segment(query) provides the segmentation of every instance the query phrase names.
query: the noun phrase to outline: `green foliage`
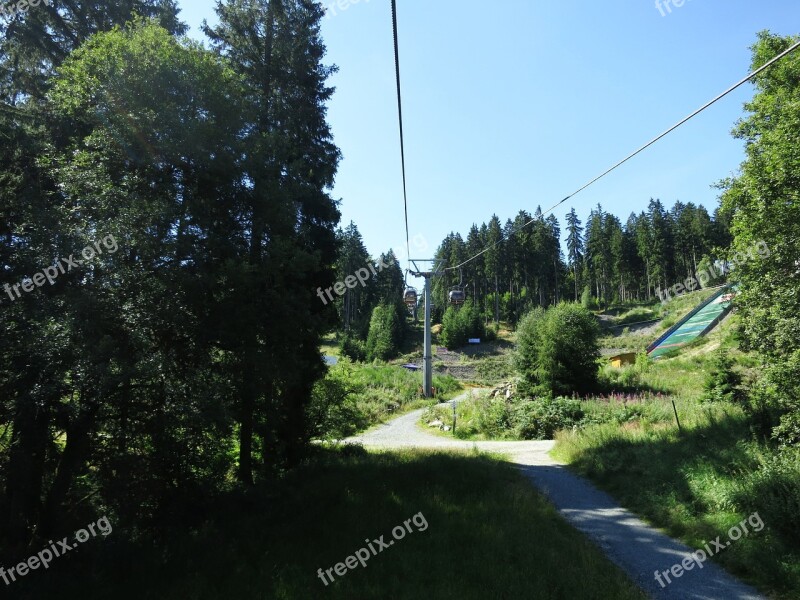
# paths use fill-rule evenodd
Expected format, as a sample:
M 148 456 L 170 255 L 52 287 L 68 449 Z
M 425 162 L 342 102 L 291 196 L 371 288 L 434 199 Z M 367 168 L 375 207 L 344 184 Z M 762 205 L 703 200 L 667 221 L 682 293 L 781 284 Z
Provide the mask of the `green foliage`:
M 745 404 L 745 409 L 751 417 L 754 429 L 757 434 L 764 437 L 772 437 L 783 445 L 800 445 L 800 351 L 795 351 L 792 355 L 765 368 L 761 376 L 756 382 Z
M 713 401 L 732 402 L 736 400 L 739 394 L 738 387 L 741 383 L 741 378 L 737 372 L 733 369 L 734 361 L 725 351 L 720 349 L 714 353 L 713 359 L 709 365 L 709 369 L 704 386 L 704 394 L 702 399 L 706 401 Z
M 581 298 L 581 306 L 588 310 L 598 310 L 599 306 L 597 301 L 592 295 L 590 286 L 586 285 L 582 293 Z
M 519 324 L 517 336 L 517 350 L 514 358 L 515 366 L 523 381 L 521 386 L 522 392 L 536 395 L 554 395 L 591 392 L 597 387 L 599 350 L 598 340 L 599 330 L 595 317 L 586 309 L 574 304 L 562 303 L 546 311 L 538 307 L 527 314 Z
M 471 397 L 457 406 L 456 438 L 465 439 L 506 439 L 513 440 L 552 439 L 556 431 L 581 425 L 584 418 L 584 412 L 579 401 L 565 398 L 538 398 L 531 400 L 509 401 L 500 395 L 493 397 L 486 394 Z M 438 419 L 447 424 L 452 423 L 452 413 L 449 407 L 432 407 L 422 416 L 423 423 Z
M 94 568 L 79 568 L 81 559 L 98 547 L 100 539 L 83 545 L 59 574 L 57 562 L 13 584 L 16 600 L 98 600 L 140 598 L 214 600 L 222 598 L 303 600 L 323 597 L 330 600 L 402 599 L 551 598 L 555 589 L 565 598 L 643 600 L 643 593 L 588 538 L 572 527 L 517 469 L 503 461 L 474 453 L 433 453 L 421 451 L 370 453 L 348 447 L 319 450 L 302 470 L 243 493 L 229 494 L 219 500 L 217 513 L 197 527 L 174 526 L 159 533 L 171 541 L 166 550 L 160 540 L 145 539 L 140 545 L 128 543 L 117 529 L 97 553 Z M 411 531 L 382 556 L 372 556 L 368 563 L 325 587 L 316 570 L 330 568 L 382 533 L 391 540 L 391 527 L 412 518 Z M 451 571 L 455 563 L 463 575 L 455 577 L 440 576 Z M 587 593 L 586 580 L 592 581 L 597 593 Z M 536 578 L 520 574 L 536 572 Z
M 423 405 L 428 401 L 419 397 L 420 375 L 394 365 L 353 363 L 343 357 L 337 364 L 329 368 L 327 375 L 315 387 L 309 417 L 313 427 L 313 435 L 321 439 L 340 439 L 354 434 L 410 408 Z M 433 384 L 440 396 L 447 397 L 460 389 L 460 384 L 453 377 L 434 375 Z
M 332 94 L 318 26 L 324 10 L 315 3 L 273 3 L 219 2 L 212 50 L 171 34 L 183 31 L 173 0 L 119 3 L 71 2 L 29 12 L 0 43 L 3 78 L 0 123 L 5 138 L 0 146 L 1 284 L 12 283 L 112 236 L 118 247 L 72 268 L 50 284 L 0 311 L 0 326 L 5 336 L 0 383 L 0 431 L 13 432 L 14 443 L 0 449 L 0 537 L 3 548 L 27 547 L 33 534 L 43 537 L 68 529 L 86 513 L 107 512 L 140 533 L 168 522 L 201 521 L 209 504 L 237 480 L 246 486 L 299 465 L 309 448 L 309 406 L 314 382 L 325 373 L 318 346 L 334 315 L 310 292 L 332 280 L 336 250 L 334 228 L 341 215 L 329 194 L 340 157 L 326 121 L 325 104 Z
M 356 224 L 351 221 L 347 228 L 337 230 L 336 235 L 338 250 L 338 257 L 336 265 L 336 281 L 345 282 L 348 277 L 357 277 L 359 284 L 354 287 L 348 287 L 342 296 L 335 297 L 335 304 L 342 330 L 362 341 L 367 339 L 374 308 L 380 304 L 393 305 L 397 306 L 398 316 L 404 322 L 408 312 L 401 299 L 404 288 L 403 275 L 394 252 L 390 250 L 376 261 L 372 259 L 368 253 Z M 370 265 L 376 270 L 376 275 L 370 274 Z
M 476 427 L 477 431 L 490 438 L 501 438 L 510 425 L 510 417 L 507 404 L 503 397 L 498 396 L 494 398 L 486 397 L 476 401 L 477 411 Z
M 339 346 L 341 355 L 345 356 L 356 362 L 364 362 L 367 358 L 366 343 L 357 338 L 354 334 L 347 332 L 341 336 L 340 344 Z
M 598 379 L 599 383 L 598 388 L 609 392 L 623 392 L 634 391 L 640 388 L 642 384 L 641 371 L 634 366 L 626 366 L 619 368 L 614 367 L 609 363 L 605 363 L 600 369 Z
M 759 512 L 763 519 L 783 537 L 789 540 L 797 540 L 800 535 L 800 449 L 788 448 L 776 453 L 759 451 L 751 447 L 755 464 L 751 471 L 735 486 L 732 498 L 735 503 L 743 507 L 745 511 Z
M 737 124 L 733 134 L 745 143 L 746 157 L 739 175 L 720 184 L 724 189 L 722 208 L 732 216 L 733 245 L 730 254 L 738 264 L 735 274 L 742 284 L 736 300 L 742 323 L 741 341 L 744 349 L 756 349 L 761 353 L 769 372 L 750 405 L 760 416 L 762 430 L 769 425 L 768 413 L 780 414 L 780 423 L 774 434 L 784 444 L 800 444 L 800 401 L 797 396 L 800 383 L 796 354 L 800 349 L 800 302 L 797 258 L 800 254 L 800 239 L 793 224 L 800 222 L 800 203 L 796 202 L 798 185 L 795 174 L 800 170 L 800 158 L 796 141 L 800 135 L 800 56 L 795 51 L 754 79 L 756 94 L 746 106 L 748 115 Z M 761 31 L 753 48 L 753 67 L 760 66 L 796 42 L 797 37 L 783 37 Z
M 459 307 L 450 306 L 445 312 L 442 323 L 442 330 L 439 336 L 440 342 L 449 349 L 453 349 L 466 345 L 471 337 L 486 340 L 486 330 L 479 311 L 470 300 Z
M 516 435 L 519 439 L 534 440 L 553 439 L 556 431 L 564 429 L 570 429 L 580 424 L 585 416 L 579 401 L 565 398 L 536 398 L 538 399 L 524 401 L 513 406 L 511 419 Z
M 404 323 L 398 315 L 397 307 L 393 304 L 381 304 L 373 308 L 366 345 L 366 356 L 369 361 L 378 360 L 387 360 L 395 356 L 398 352 L 404 336 Z
M 309 408 L 309 420 L 312 425 L 312 435 L 316 438 L 328 440 L 339 440 L 355 434 L 369 425 L 368 416 L 359 406 L 357 395 L 363 390 L 358 386 L 354 386 L 350 380 L 350 373 L 347 367 L 331 369 L 326 377 L 316 383 L 312 392 L 312 398 Z

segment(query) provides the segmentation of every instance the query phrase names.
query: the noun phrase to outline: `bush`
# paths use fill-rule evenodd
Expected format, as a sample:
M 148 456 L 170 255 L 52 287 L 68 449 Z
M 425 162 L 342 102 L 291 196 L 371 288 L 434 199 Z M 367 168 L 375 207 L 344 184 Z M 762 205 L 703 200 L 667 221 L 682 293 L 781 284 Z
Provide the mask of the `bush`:
M 706 401 L 713 401 L 732 402 L 736 400 L 739 395 L 738 387 L 741 383 L 741 378 L 738 373 L 733 370 L 733 360 L 726 354 L 724 350 L 720 349 L 713 356 L 704 386 L 704 393 L 701 400 Z
M 369 423 L 367 417 L 360 408 L 354 394 L 359 389 L 348 383 L 350 373 L 344 368 L 330 370 L 327 376 L 314 385 L 308 410 L 312 437 L 328 440 L 340 440 L 352 435 L 367 427 Z
M 395 305 L 380 304 L 373 309 L 366 345 L 366 356 L 369 361 L 378 360 L 387 360 L 397 354 L 403 337 L 403 323 L 398 316 Z
M 339 345 L 340 354 L 347 357 L 352 360 L 358 362 L 362 362 L 366 360 L 366 346 L 364 342 L 351 333 L 346 333 L 342 338 Z
M 446 311 L 442 321 L 442 329 L 439 335 L 440 342 L 449 349 L 457 348 L 466 345 L 470 338 L 486 338 L 486 331 L 479 310 L 470 301 L 466 301 L 461 307 L 450 306 Z
M 568 429 L 580 424 L 585 416 L 579 401 L 565 398 L 542 398 L 523 402 L 512 408 L 511 419 L 518 437 L 529 440 L 536 439 L 553 439 L 555 432 L 561 429 Z
M 598 340 L 599 330 L 595 317 L 587 310 L 575 304 L 562 303 L 546 311 L 538 307 L 524 316 L 518 328 L 517 349 L 514 358 L 515 367 L 522 378 L 520 391 L 534 395 L 568 395 L 574 393 L 586 394 L 596 390 L 598 383 L 598 360 L 600 356 Z
M 758 433 L 766 436 L 770 435 L 783 446 L 800 446 L 800 351 L 796 351 L 787 358 L 775 359 L 772 365 L 766 368 L 764 375 L 754 389 L 750 403 L 746 408 L 751 415 Z
M 477 416 L 477 426 L 479 431 L 488 437 L 495 438 L 503 437 L 506 432 L 510 429 L 510 417 L 508 407 L 504 398 L 500 396 L 493 398 L 486 397 L 475 401 L 478 409 Z
M 760 516 L 787 539 L 794 540 L 800 538 L 800 450 L 786 448 L 774 454 L 759 453 L 759 467 L 748 476 L 741 480 L 734 498 L 737 503 L 750 512 L 760 511 Z
M 587 285 L 584 289 L 581 298 L 581 303 L 582 307 L 588 310 L 598 310 L 599 306 L 597 301 L 592 295 L 591 291 L 590 286 Z
M 488 439 L 553 439 L 555 432 L 561 429 L 569 429 L 584 422 L 584 413 L 578 400 L 559 398 L 555 399 L 541 398 L 514 403 L 506 401 L 502 396 L 491 397 L 483 395 L 471 399 L 459 405 L 455 436 L 461 439 L 471 439 L 479 436 Z M 452 424 L 452 413 L 449 406 L 437 406 L 429 408 L 423 416 L 423 423 L 438 419 L 447 424 Z

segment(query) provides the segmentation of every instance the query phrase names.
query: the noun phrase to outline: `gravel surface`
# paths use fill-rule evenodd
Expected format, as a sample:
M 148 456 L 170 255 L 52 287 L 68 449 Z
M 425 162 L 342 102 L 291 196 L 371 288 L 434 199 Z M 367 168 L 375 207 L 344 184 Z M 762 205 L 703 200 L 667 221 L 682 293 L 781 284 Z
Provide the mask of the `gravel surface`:
M 417 425 L 424 410 L 417 410 L 397 418 L 360 435 L 347 439 L 346 443 L 359 443 L 374 449 L 424 448 L 435 449 L 470 449 L 475 447 L 483 451 L 503 454 L 545 494 L 561 514 L 574 526 L 595 542 L 613 562 L 623 569 L 650 598 L 670 600 L 760 600 L 765 598 L 709 561 L 694 566 L 677 578 L 670 574 L 671 583 L 662 588 L 655 578 L 655 572 L 667 571 L 695 551 L 661 533 L 618 505 L 612 498 L 552 459 L 548 454 L 554 445 L 553 441 L 504 442 L 500 441 L 472 442 L 450 439 L 429 433 Z M 455 401 L 462 401 L 475 391 L 462 394 Z M 724 545 L 727 532 L 720 532 L 720 539 Z

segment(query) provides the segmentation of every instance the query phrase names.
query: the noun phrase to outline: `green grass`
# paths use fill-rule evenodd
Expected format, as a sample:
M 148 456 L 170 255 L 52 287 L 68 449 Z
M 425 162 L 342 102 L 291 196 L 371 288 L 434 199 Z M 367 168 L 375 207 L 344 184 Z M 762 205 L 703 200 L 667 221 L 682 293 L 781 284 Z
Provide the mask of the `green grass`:
M 221 501 L 215 518 L 196 531 L 174 531 L 154 549 L 147 541 L 136 545 L 125 543 L 119 526 L 103 548 L 87 546 L 87 553 L 57 560 L 48 572 L 36 571 L 16 591 L 19 598 L 102 599 L 179 599 L 306 600 L 311 598 L 478 600 L 508 598 L 644 599 L 643 595 L 592 543 L 567 524 L 516 469 L 493 458 L 471 454 L 438 454 L 414 452 L 349 456 L 322 450 L 320 458 L 268 490 Z M 413 532 L 325 588 L 317 575 L 317 568 L 330 569 L 382 534 L 388 543 L 393 528 L 420 512 L 428 526 L 424 532 L 411 525 Z
M 329 333 L 323 337 L 321 345 L 320 350 L 322 354 L 331 356 L 340 357 L 340 348 L 335 333 Z
M 662 304 L 656 300 L 652 304 L 643 306 L 639 304 L 627 310 L 623 308 L 618 309 L 619 314 L 614 320 L 614 325 L 623 325 L 645 320 L 662 319 L 653 330 L 646 333 L 629 332 L 627 328 L 621 329 L 617 328 L 612 332 L 602 336 L 599 341 L 601 348 L 612 348 L 637 352 L 642 351 L 660 335 L 676 323 L 698 305 L 718 290 L 706 289 L 675 297 L 666 304 Z
M 665 331 L 701 303 L 720 290 L 717 289 L 706 289 L 689 293 L 680 296 L 675 296 L 669 301 L 663 304 L 659 304 L 659 312 L 658 316 L 663 319 L 661 325 L 661 331 Z
M 321 411 L 325 416 L 319 437 L 327 439 L 337 439 L 353 435 L 398 415 L 415 409 L 429 406 L 433 403 L 451 398 L 461 390 L 461 384 L 450 375 L 435 375 L 432 380 L 437 392 L 436 401 L 420 396 L 421 374 L 409 371 L 399 366 L 382 363 L 369 364 L 352 362 L 343 356 L 337 365 L 331 366 L 325 378 L 314 390 L 314 405 L 332 403 L 327 410 Z
M 697 549 L 720 534 L 724 539 L 730 527 L 757 511 L 766 525 L 763 531 L 743 538 L 714 558 L 732 572 L 781 598 L 800 597 L 800 544 L 797 537 L 800 494 L 800 454 L 796 451 L 778 452 L 749 439 L 749 430 L 744 416 L 733 408 L 723 411 L 718 407 L 706 409 L 705 414 L 685 410 L 686 406 L 679 406 L 684 433 L 679 435 L 673 422 L 659 426 L 641 423 L 631 426 L 604 424 L 577 433 L 565 432 L 559 434 L 555 456 L 571 464 L 572 468 L 595 482 L 625 506 Z
M 622 325 L 646 321 L 653 320 L 658 318 L 658 311 L 656 307 L 643 307 L 639 306 L 631 309 L 614 318 L 614 325 Z
M 696 549 L 719 536 L 726 540 L 728 528 L 757 511 L 766 528 L 737 541 L 715 558 L 722 566 L 778 598 L 800 598 L 800 450 L 781 450 L 754 439 L 746 415 L 737 405 L 699 402 L 710 359 L 708 353 L 677 357 L 655 361 L 643 378 L 647 384 L 666 389 L 675 402 L 684 432 L 678 433 L 670 401 L 644 403 L 636 415 L 637 404 L 627 409 L 632 412 L 628 420 L 602 420 L 578 431 L 558 433 L 555 456 L 614 496 L 620 503 Z M 746 375 L 755 367 L 755 359 L 734 349 L 731 324 L 706 342 L 722 346 L 738 362 L 738 369 Z M 614 409 L 612 404 L 595 408 L 601 414 Z

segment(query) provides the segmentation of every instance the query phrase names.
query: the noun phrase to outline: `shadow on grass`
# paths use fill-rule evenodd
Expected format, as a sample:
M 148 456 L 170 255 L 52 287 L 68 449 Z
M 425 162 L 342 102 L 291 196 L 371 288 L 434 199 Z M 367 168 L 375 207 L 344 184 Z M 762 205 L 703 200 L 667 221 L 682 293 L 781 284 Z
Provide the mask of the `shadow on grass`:
M 323 450 L 319 456 L 269 490 L 258 488 L 246 494 L 232 494 L 221 500 L 213 517 L 202 527 L 192 531 L 171 531 L 162 546 L 125 541 L 121 527 L 100 550 L 65 558 L 45 573 L 30 574 L 21 598 L 93 598 L 292 599 L 323 598 L 374 599 L 598 598 L 643 598 L 640 592 L 586 539 L 564 522 L 517 471 L 501 462 L 472 454 L 398 453 L 347 456 Z M 327 570 L 381 536 L 396 542 L 326 587 L 318 577 L 318 569 Z M 421 512 L 429 527 L 393 539 L 392 529 Z
M 725 418 L 686 430 L 680 435 L 675 432 L 654 436 L 603 435 L 596 445 L 582 446 L 571 465 L 573 469 L 589 478 L 625 506 L 693 547 L 701 548 L 702 544 L 719 536 L 726 539 L 730 527 L 757 511 L 766 525 L 762 531 L 742 538 L 714 558 L 732 572 L 782 598 L 800 598 L 800 481 L 796 476 L 800 467 L 764 469 L 759 456 L 773 456 L 777 464 L 782 464 L 778 451 L 746 441 L 752 437 L 745 417 L 729 415 Z

